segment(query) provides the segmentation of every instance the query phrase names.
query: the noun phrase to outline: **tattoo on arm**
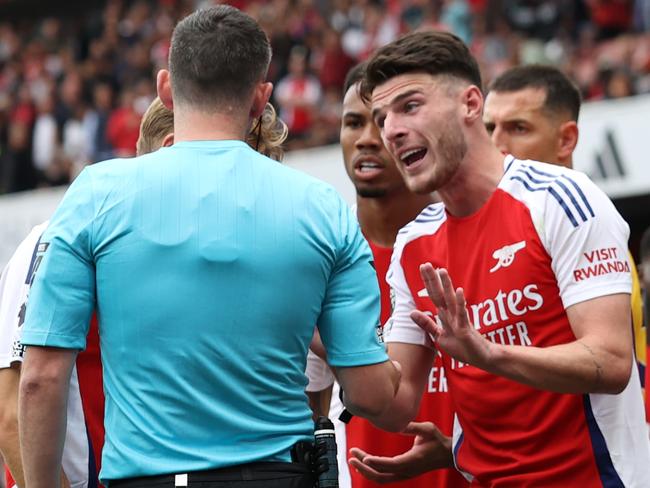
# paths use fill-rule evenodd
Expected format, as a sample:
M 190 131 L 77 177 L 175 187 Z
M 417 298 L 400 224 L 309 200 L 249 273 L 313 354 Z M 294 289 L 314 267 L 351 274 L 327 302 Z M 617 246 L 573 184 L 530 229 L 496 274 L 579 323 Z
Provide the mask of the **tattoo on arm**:
M 600 386 L 602 382 L 603 370 L 602 365 L 597 361 L 596 356 L 594 352 L 590 347 L 583 343 L 579 342 L 591 355 L 595 368 L 595 378 L 593 387 L 596 391 Z

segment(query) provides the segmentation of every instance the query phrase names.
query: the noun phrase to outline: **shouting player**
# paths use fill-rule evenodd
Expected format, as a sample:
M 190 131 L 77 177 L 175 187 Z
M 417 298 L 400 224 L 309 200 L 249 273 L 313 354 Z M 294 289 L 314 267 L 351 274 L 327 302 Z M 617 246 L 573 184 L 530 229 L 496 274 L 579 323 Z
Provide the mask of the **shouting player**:
M 650 452 L 646 436 L 638 371 L 633 367 L 632 336 L 630 324 L 630 269 L 626 249 L 629 229 L 606 196 L 585 175 L 557 166 L 502 155 L 493 145 L 482 121 L 483 99 L 478 65 L 461 40 L 445 32 L 412 33 L 378 50 L 369 61 L 361 92 L 370 100 L 374 120 L 381 128 L 382 137 L 411 191 L 427 193 L 437 189 L 443 203 L 430 206 L 398 235 L 388 278 L 397 299 L 386 341 L 391 342 L 391 356 L 403 365 L 403 380 L 390 412 L 379 420 L 379 425 L 395 428 L 414 417 L 435 348 L 441 350 L 457 418 L 453 435 L 455 464 L 476 486 L 647 486 L 650 482 Z

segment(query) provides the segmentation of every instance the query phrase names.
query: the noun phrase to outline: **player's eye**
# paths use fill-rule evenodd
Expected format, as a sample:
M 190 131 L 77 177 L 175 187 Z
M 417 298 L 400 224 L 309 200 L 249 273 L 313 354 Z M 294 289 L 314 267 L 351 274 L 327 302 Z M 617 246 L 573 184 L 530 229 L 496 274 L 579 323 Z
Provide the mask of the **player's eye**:
M 419 103 L 414 101 L 410 101 L 404 104 L 404 112 L 407 113 L 411 112 L 417 108 L 418 106 L 419 108 Z
M 362 121 L 356 118 L 351 118 L 349 119 L 345 119 L 344 122 L 344 127 L 352 129 L 357 129 L 362 127 Z

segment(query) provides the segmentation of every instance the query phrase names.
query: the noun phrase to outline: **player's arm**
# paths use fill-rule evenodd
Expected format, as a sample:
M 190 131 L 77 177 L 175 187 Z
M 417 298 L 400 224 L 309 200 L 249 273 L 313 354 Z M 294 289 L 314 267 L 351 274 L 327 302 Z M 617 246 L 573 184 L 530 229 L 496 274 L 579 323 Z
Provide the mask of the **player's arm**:
M 633 347 L 632 330 L 630 323 L 630 296 L 626 294 L 616 294 L 592 299 L 569 307 L 566 312 L 577 341 L 568 344 L 549 348 L 533 348 L 527 352 L 525 347 L 518 346 L 495 348 L 493 362 L 496 368 L 506 376 L 542 389 L 570 393 L 619 393 L 624 390 L 628 383 L 632 366 Z
M 389 357 L 393 360 L 375 365 L 355 368 L 335 368 L 335 372 L 344 392 L 344 402 L 351 413 L 364 417 L 382 429 L 395 432 L 402 431 L 417 414 L 429 370 L 433 360 L 433 350 L 419 345 L 399 343 L 391 343 L 388 347 Z M 385 378 L 390 378 L 390 386 L 386 383 Z M 395 364 L 400 365 L 395 370 Z
M 27 350 L 22 368 L 19 393 L 19 420 L 22 455 L 26 484 L 29 488 L 59 488 L 61 481 L 61 460 L 65 438 L 68 389 L 70 377 L 76 356 L 77 350 L 46 347 L 30 346 Z
M 443 269 L 436 270 L 428 263 L 421 266 L 421 273 L 429 294 L 437 308 L 440 324 L 435 323 L 430 317 L 419 311 L 414 311 L 411 316 L 417 324 L 430 334 L 443 350 L 456 359 L 495 374 L 541 389 L 565 393 L 619 393 L 627 386 L 632 364 L 632 342 L 630 322 L 630 295 L 623 293 L 603 296 L 572 305 L 566 312 L 576 340 L 566 344 L 544 348 L 496 344 L 484 338 L 470 323 L 462 288 L 455 289 L 447 271 Z
M 400 419 L 395 419 L 388 415 L 388 411 L 398 392 L 400 385 L 400 374 L 399 367 L 391 361 L 385 361 L 376 364 L 352 367 L 337 367 L 333 368 L 335 374 L 344 393 L 343 400 L 345 405 L 352 414 L 364 417 L 374 423 L 382 422 L 381 426 L 388 430 L 399 431 L 405 427 L 407 422 L 400 422 Z
M 18 426 L 18 388 L 20 377 L 20 363 L 14 362 L 11 367 L 0 369 L 0 450 L 11 473 L 18 486 L 25 486 L 21 459 Z
M 572 197 L 569 207 L 559 194 L 544 193 L 531 210 L 540 241 L 551 258 L 550 262 L 567 318 L 576 340 L 564 344 L 542 348 L 496 344 L 484 338 L 469 322 L 463 289 L 455 289 L 446 270 L 434 270 L 429 263 L 421 266 L 420 271 L 430 296 L 438 309 L 439 325 L 416 310 L 411 317 L 433 335 L 440 347 L 453 357 L 488 371 L 534 387 L 564 393 L 619 393 L 627 386 L 632 366 L 633 343 L 631 334 L 630 303 L 631 280 L 627 249 L 629 228 L 607 196 L 583 173 L 564 173 L 559 179 L 564 187 L 563 194 Z M 600 266 L 605 272 L 595 272 Z

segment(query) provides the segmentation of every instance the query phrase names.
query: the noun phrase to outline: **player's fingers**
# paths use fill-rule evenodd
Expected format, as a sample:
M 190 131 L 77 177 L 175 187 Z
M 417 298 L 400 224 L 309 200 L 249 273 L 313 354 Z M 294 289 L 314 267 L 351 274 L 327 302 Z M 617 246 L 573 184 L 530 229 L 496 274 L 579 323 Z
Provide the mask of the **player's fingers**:
M 439 429 L 431 422 L 410 422 L 407 426 L 402 432 L 404 434 L 416 436 L 420 436 L 429 438 L 435 435 L 435 432 Z
M 438 274 L 431 264 L 432 263 L 425 263 L 420 266 L 420 273 L 428 294 L 431 299 L 438 309 L 446 309 L 446 304 L 444 298 L 444 292 Z
M 421 328 L 426 332 L 430 334 L 431 337 L 434 342 L 438 340 L 443 331 L 442 327 L 441 327 L 428 315 L 418 310 L 413 310 L 410 315 L 411 319 Z
M 374 469 L 355 457 L 353 457 L 348 459 L 349 465 L 363 476 L 370 480 L 381 484 L 393 482 L 399 480 L 394 474 L 390 473 L 382 473 Z
M 452 317 L 456 315 L 457 311 L 457 305 L 456 296 L 452 282 L 447 270 L 443 268 L 439 268 L 437 272 L 442 289 L 443 296 L 448 310 Z
M 471 323 L 469 319 L 469 313 L 467 307 L 467 303 L 464 294 L 464 288 L 457 288 L 455 293 L 457 304 L 457 318 L 463 323 L 471 327 Z
M 366 457 L 370 455 L 369 454 L 361 449 L 356 447 L 350 449 L 349 452 L 352 456 L 360 460 L 362 460 Z

